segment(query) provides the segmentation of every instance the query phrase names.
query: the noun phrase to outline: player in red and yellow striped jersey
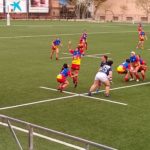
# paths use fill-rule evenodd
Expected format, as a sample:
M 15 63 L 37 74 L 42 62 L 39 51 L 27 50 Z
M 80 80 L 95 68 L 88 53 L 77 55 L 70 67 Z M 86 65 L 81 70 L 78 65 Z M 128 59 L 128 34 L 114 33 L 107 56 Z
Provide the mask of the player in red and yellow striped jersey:
M 81 58 L 84 51 L 81 49 L 79 48 L 81 47 L 78 47 L 74 50 L 70 49 L 69 51 L 72 55 L 73 57 L 72 58 L 71 71 L 72 75 L 76 75 L 73 77 L 73 82 L 75 86 L 76 87 L 78 83 L 78 76 L 80 68 L 81 62 Z

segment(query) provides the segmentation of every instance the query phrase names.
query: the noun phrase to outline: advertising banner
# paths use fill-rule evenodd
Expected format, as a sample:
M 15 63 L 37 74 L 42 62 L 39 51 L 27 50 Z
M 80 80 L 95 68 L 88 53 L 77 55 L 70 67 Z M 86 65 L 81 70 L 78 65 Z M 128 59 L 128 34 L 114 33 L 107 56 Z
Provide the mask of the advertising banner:
M 29 0 L 29 12 L 32 13 L 48 13 L 49 11 L 49 0 Z
M 9 8 L 9 12 L 12 13 L 26 13 L 27 11 L 27 0 L 6 0 L 6 11 L 7 13 Z

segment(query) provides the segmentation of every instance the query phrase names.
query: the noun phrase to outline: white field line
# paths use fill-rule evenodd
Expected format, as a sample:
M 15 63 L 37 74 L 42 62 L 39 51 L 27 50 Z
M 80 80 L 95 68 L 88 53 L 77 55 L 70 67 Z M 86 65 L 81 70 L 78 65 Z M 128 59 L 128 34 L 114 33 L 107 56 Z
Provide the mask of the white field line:
M 54 101 L 66 99 L 78 96 L 80 95 L 78 94 L 74 95 L 73 95 L 62 97 L 50 99 L 38 101 L 29 103 L 26 103 L 18 105 L 11 106 L 5 107 L 0 108 L 0 110 L 5 110 L 15 108 L 19 108 L 20 107 L 33 105 L 43 103 Z
M 53 138 L 51 138 L 47 136 L 39 134 L 40 133 L 33 132 L 33 135 L 47 140 L 57 143 L 64 145 L 68 147 L 75 148 L 73 149 L 80 150 L 86 150 L 84 148 L 77 146 L 76 146 L 72 144 L 67 143 Z M 23 132 L 28 134 L 29 131 L 25 129 L 15 126 L 12 126 L 13 129 Z M 0 125 L 7 127 L 8 127 L 8 124 L 0 122 Z
M 101 55 L 99 56 L 106 55 L 110 55 L 112 53 L 101 53 L 97 54 L 93 54 L 85 55 L 86 56 L 90 56 Z M 72 55 L 69 53 L 64 53 L 66 52 L 62 53 L 63 54 L 68 55 Z
M 69 56 L 71 57 L 62 57 L 58 59 L 71 59 L 73 57 Z
M 134 87 L 146 85 L 150 84 L 150 82 L 144 82 L 146 83 L 141 83 L 127 86 L 123 86 L 110 89 L 111 91 L 123 89 Z M 99 93 L 104 92 L 106 90 L 101 90 L 99 91 L 97 92 Z M 85 93 L 82 95 L 87 95 L 89 93 Z M 92 93 L 97 93 L 95 92 L 94 92 Z
M 62 36 L 70 36 L 79 35 L 82 33 L 63 33 L 61 34 L 57 33 L 59 34 L 48 35 L 50 34 L 40 35 L 29 35 L 15 36 L 1 36 L 0 39 L 13 39 L 28 38 L 32 38 L 47 37 Z M 92 33 L 88 33 L 88 35 L 101 34 L 116 34 L 116 32 L 90 32 Z M 117 34 L 128 33 L 134 33 L 137 31 L 119 31 L 121 32 L 117 32 Z
M 113 101 L 105 99 L 95 97 L 87 96 L 85 94 L 71 93 L 73 92 L 64 91 L 64 93 L 73 94 L 77 95 L 78 96 L 84 97 L 92 99 L 97 99 L 95 100 L 103 101 L 107 102 L 112 103 L 123 105 L 129 105 L 127 104 L 115 101 Z M 57 91 L 57 90 L 52 88 L 42 87 L 44 89 L 53 91 Z M 40 86 L 40 88 L 41 88 L 41 87 Z
M 5 107 L 0 108 L 0 110 L 3 110 L 15 108 L 26 106 L 37 104 L 42 103 L 53 101 L 64 99 L 70 98 L 73 97 L 80 96 L 85 97 L 85 96 L 88 98 L 97 99 L 99 99 L 100 100 L 100 98 L 93 97 L 87 96 L 86 95 L 89 93 L 87 93 L 79 94 L 71 92 L 65 91 L 64 92 L 64 93 L 71 94 L 71 96 L 62 97 L 51 99 L 39 101 L 30 103 L 28 103 L 17 105 Z M 150 82 L 145 82 L 147 83 L 141 83 L 132 85 L 119 87 L 110 89 L 111 91 L 116 90 L 124 89 L 134 87 L 145 85 L 146 85 L 150 84 Z M 41 88 L 54 91 L 57 91 L 57 89 L 50 88 L 44 87 L 39 87 Z M 111 102 L 112 103 L 121 103 L 119 102 L 112 101 L 110 100 L 106 100 L 104 99 L 102 100 L 102 98 L 101 101 Z M 98 91 L 100 92 L 104 92 L 106 90 L 100 90 L 102 91 Z M 94 91 L 93 93 L 95 93 Z M 126 103 L 125 105 L 127 105 Z
M 55 91 L 59 91 L 57 89 L 51 88 L 40 86 L 39 88 L 48 90 Z M 71 94 L 75 95 L 79 95 L 79 94 L 72 92 L 67 91 L 63 91 L 63 93 Z
M 119 102 L 106 99 L 94 97 L 90 96 L 85 96 L 87 95 L 80 94 L 80 96 L 88 98 L 93 99 L 100 101 L 103 101 L 116 104 L 127 106 L 129 104 Z

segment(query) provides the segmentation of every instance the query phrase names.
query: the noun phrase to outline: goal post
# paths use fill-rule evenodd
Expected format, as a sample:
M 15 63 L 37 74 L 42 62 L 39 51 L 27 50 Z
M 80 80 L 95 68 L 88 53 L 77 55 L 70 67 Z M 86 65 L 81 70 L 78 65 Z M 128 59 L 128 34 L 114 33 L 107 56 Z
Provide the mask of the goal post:
M 6 19 L 6 25 L 9 26 L 10 26 L 10 18 L 9 5 L 7 5 L 6 8 L 7 9 L 6 14 L 7 12 Z

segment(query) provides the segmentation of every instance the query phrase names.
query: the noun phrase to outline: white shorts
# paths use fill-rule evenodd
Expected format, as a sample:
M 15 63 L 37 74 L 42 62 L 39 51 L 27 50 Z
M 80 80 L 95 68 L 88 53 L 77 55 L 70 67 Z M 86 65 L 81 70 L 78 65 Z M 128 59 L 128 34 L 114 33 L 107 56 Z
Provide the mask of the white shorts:
M 98 80 L 102 82 L 103 83 L 107 81 L 108 79 L 107 75 L 106 74 L 102 72 L 98 72 L 95 77 L 95 80 Z

